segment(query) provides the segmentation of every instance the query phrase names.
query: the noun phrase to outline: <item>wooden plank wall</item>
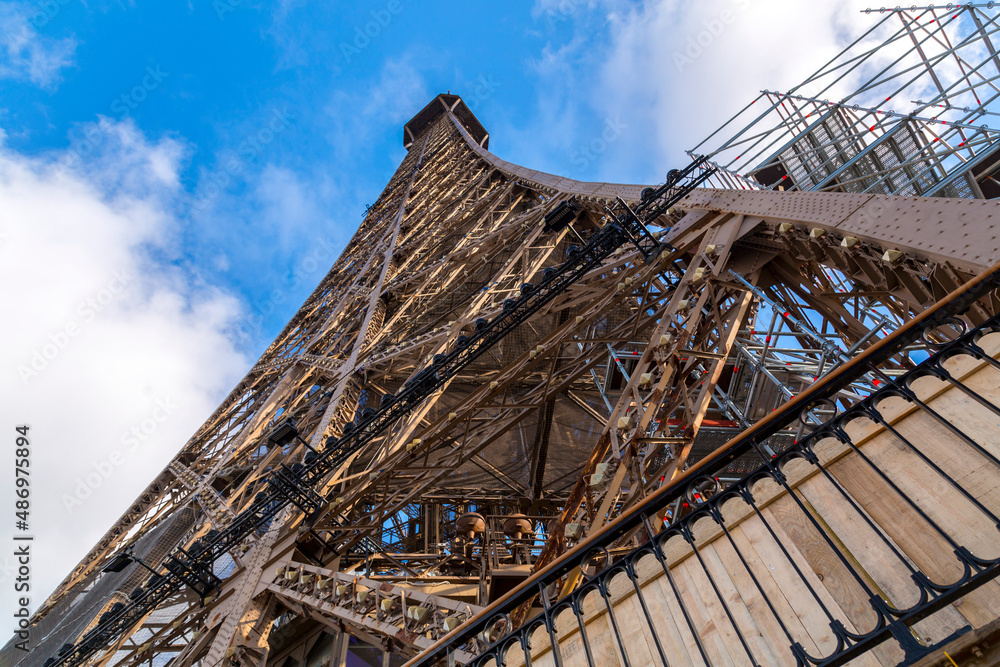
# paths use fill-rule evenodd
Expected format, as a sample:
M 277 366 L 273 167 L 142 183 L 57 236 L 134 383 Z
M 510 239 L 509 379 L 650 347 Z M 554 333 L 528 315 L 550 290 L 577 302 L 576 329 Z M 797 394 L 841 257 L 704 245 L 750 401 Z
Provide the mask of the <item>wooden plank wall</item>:
M 675 535 L 664 544 L 670 577 L 651 554 L 637 563 L 641 601 L 630 578 L 621 573 L 611 580 L 607 596 L 615 616 L 607 614 L 608 604 L 596 590 L 583 600 L 586 635 L 596 665 L 626 665 L 612 626 L 617 624 L 630 665 L 660 664 L 660 649 L 670 664 L 713 665 L 753 665 L 746 649 L 760 665 L 795 665 L 789 636 L 815 658 L 831 654 L 837 646 L 830 620 L 837 619 L 851 632 L 871 631 L 877 621 L 866 588 L 901 610 L 920 598 L 912 573 L 919 570 L 941 585 L 958 580 L 964 571 L 953 550 L 957 544 L 986 559 L 1000 556 L 1000 530 L 986 511 L 1000 516 L 1000 472 L 996 463 L 924 409 L 892 397 L 877 406 L 890 428 L 860 417 L 845 427 L 859 452 L 831 438 L 816 444 L 822 468 L 798 459 L 784 468 L 792 493 L 770 480 L 759 481 L 753 488 L 756 510 L 739 498 L 723 505 L 724 527 L 707 517 L 694 524 L 695 547 Z M 1000 416 L 952 384 L 927 376 L 912 385 L 919 398 L 993 457 L 1000 458 Z M 1000 617 L 1000 582 L 992 581 L 912 627 L 921 642 L 937 642 L 964 626 L 980 627 Z M 1000 406 L 1000 371 L 963 354 L 944 364 L 954 378 L 995 406 Z M 567 610 L 559 615 L 556 627 L 563 665 L 589 664 L 576 617 Z M 902 649 L 891 639 L 849 664 L 895 665 L 903 659 Z M 532 666 L 554 666 L 549 637 L 542 627 L 531 636 Z M 989 334 L 979 342 L 990 354 L 1000 358 L 1000 333 Z M 515 667 L 526 663 L 517 645 L 508 652 L 507 664 Z M 647 623 L 643 602 L 653 625 Z

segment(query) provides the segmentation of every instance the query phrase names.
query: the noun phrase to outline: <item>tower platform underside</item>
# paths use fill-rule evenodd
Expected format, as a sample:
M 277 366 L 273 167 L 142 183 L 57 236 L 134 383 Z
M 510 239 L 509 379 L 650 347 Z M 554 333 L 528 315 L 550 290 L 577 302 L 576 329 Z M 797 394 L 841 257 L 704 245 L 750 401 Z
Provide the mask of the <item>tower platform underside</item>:
M 751 660 L 757 664 L 904 664 L 937 659 L 948 645 L 970 654 L 995 633 L 1000 612 L 1000 439 L 1000 369 L 998 204 L 990 199 L 902 196 L 873 191 L 692 188 L 727 171 L 699 161 L 661 185 L 588 184 L 504 162 L 488 151 L 489 134 L 457 95 L 439 95 L 403 128 L 407 155 L 328 274 L 238 385 L 33 616 L 31 653 L 3 648 L 3 663 L 23 667 L 82 665 L 174 667 L 448 664 L 506 659 L 508 664 L 713 664 Z

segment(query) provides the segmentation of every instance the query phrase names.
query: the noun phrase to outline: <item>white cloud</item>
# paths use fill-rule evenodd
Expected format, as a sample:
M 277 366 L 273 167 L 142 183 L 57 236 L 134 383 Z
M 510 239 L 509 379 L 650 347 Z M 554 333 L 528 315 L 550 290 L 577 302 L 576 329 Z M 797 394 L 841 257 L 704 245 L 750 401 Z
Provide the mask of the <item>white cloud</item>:
M 258 213 L 260 225 L 264 226 L 276 236 L 282 250 L 290 254 L 297 250 L 302 239 L 309 238 L 311 230 L 315 230 L 318 222 L 326 219 L 328 214 L 323 208 L 322 201 L 328 198 L 321 180 L 306 180 L 305 176 L 285 167 L 267 164 L 260 173 L 255 175 L 252 183 L 253 191 L 250 195 L 250 204 Z
M 38 33 L 36 26 L 47 24 L 51 16 L 39 6 L 17 2 L 4 2 L 0 7 L 0 78 L 26 79 L 43 88 L 52 88 L 59 82 L 62 69 L 73 65 L 77 41 L 70 37 L 59 39 Z M 54 4 L 57 10 L 60 5 Z
M 631 115 L 637 134 L 648 134 L 622 143 L 622 151 L 633 151 L 639 142 L 650 143 L 664 156 L 677 156 L 681 150 L 692 147 L 760 93 L 761 89 L 786 90 L 800 83 L 845 45 L 844 24 L 852 37 L 861 33 L 871 18 L 862 18 L 853 1 L 833 0 L 825 2 L 789 3 L 776 0 L 710 0 L 697 3 L 656 2 L 644 4 L 640 10 L 615 14 L 612 30 L 613 45 L 601 66 L 600 83 L 603 98 L 597 102 L 608 114 Z
M 177 169 L 185 148 L 170 138 L 151 143 L 129 123 L 106 123 L 100 148 L 82 159 L 70 152 L 32 159 L 0 146 L 0 280 L 4 285 L 0 339 L 4 341 L 0 393 L 5 398 L 2 423 L 12 444 L 15 424 L 30 423 L 32 447 L 32 498 L 31 531 L 36 536 L 31 607 L 36 607 L 181 447 L 250 365 L 227 336 L 241 314 L 238 302 L 229 294 L 194 279 L 174 266 L 180 219 L 176 213 L 183 196 L 178 186 Z M 12 608 L 13 586 L 0 585 L 0 607 Z M 11 473 L 0 480 L 0 497 L 13 498 Z M 3 524 L 1 540 L 8 544 L 13 517 Z
M 409 53 L 399 58 L 385 60 L 373 84 L 360 90 L 336 90 L 325 110 L 330 120 L 329 142 L 338 154 L 346 156 L 354 154 L 370 143 L 373 137 L 383 137 L 388 132 L 401 132 L 403 125 L 441 91 L 432 91 L 419 65 L 423 54 Z M 400 140 L 397 158 L 401 160 L 405 153 Z
M 533 11 L 541 28 L 548 28 L 548 40 L 532 64 L 539 81 L 538 122 L 523 128 L 495 128 L 495 136 L 510 137 L 516 151 L 544 169 L 568 162 L 587 167 L 566 175 L 578 178 L 648 181 L 661 180 L 667 169 L 686 159 L 682 150 L 692 148 L 764 89 L 785 90 L 800 82 L 875 21 L 855 0 L 826 0 L 795 4 L 776 0 L 707 0 L 696 2 L 649 0 L 639 3 L 622 0 L 538 0 Z M 600 139 L 610 126 L 624 128 L 592 159 L 583 159 L 581 148 Z

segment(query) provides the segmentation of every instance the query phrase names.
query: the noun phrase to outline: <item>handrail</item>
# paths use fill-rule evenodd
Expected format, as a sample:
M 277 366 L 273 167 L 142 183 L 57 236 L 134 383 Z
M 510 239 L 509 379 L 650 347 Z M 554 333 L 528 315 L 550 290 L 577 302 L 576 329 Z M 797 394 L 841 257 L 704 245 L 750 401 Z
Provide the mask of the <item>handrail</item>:
M 644 526 L 650 535 L 657 531 L 652 530 L 647 517 L 681 496 L 690 484 L 708 471 L 716 471 L 755 448 L 758 443 L 777 432 L 799 416 L 802 410 L 834 394 L 867 372 L 893 357 L 923 334 L 927 329 L 946 324 L 1000 284 L 1000 261 L 946 296 L 902 326 L 811 386 L 689 469 L 684 473 L 631 508 L 526 580 L 407 663 L 404 667 L 427 667 L 446 657 L 450 649 L 468 643 L 489 629 L 488 623 L 545 593 L 545 586 L 580 566 L 594 550 Z M 490 646 L 510 641 L 504 637 Z M 641 545 L 635 551 L 648 547 Z

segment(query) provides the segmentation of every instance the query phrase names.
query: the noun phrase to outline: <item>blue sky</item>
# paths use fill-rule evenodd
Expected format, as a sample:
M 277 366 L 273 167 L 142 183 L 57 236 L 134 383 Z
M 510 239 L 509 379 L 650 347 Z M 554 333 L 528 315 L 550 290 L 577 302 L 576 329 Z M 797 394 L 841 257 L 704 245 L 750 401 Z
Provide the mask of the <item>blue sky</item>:
M 459 6 L 401 0 L 368 3 L 256 2 L 229 0 L 143 3 L 67 0 L 34 0 L 7 4 L 5 24 L 17 26 L 48 53 L 34 70 L 0 80 L 0 116 L 8 147 L 30 157 L 67 149 L 80 153 L 83 162 L 110 149 L 99 121 L 134 124 L 135 130 L 154 142 L 168 139 L 177 143 L 181 228 L 169 260 L 252 301 L 268 300 L 275 282 L 303 273 L 295 263 L 316 233 L 327 233 L 334 243 L 344 243 L 401 158 L 400 128 L 434 93 L 449 90 L 462 94 L 493 135 L 493 149 L 509 159 L 583 179 L 656 181 L 694 141 L 683 130 L 662 145 L 661 128 L 647 126 L 650 108 L 662 102 L 660 95 L 608 90 L 610 58 L 627 58 L 616 75 L 667 90 L 670 69 L 680 84 L 685 74 L 668 56 L 666 64 L 634 34 L 663 17 L 676 25 L 711 26 L 726 9 L 746 24 L 767 4 L 744 0 L 721 0 L 697 8 L 681 3 L 611 3 L 565 0 L 536 4 L 469 3 Z M 318 270 L 301 279 L 279 308 L 267 308 L 244 342 L 248 353 L 258 353 L 322 274 Z M 599 158 L 585 148 L 607 128 L 611 135 L 632 135 Z M 628 152 L 648 134 L 659 150 Z M 703 119 L 720 123 L 730 109 L 720 108 Z M 696 103 L 697 94 L 680 88 L 674 93 Z M 618 43 L 630 41 L 640 46 L 630 53 Z M 8 46 L 8 60 L 25 59 Z
M 697 142 L 763 89 L 789 89 L 870 22 L 859 13 L 864 4 L 846 0 L 792 3 L 773 0 L 540 0 L 532 3 L 344 2 L 203 0 L 138 3 L 121 0 L 14 0 L 0 4 L 0 275 L 7 286 L 0 334 L 6 342 L 0 389 L 7 398 L 1 425 L 30 422 L 35 440 L 35 524 L 39 540 L 35 607 L 210 414 L 323 276 L 403 157 L 402 125 L 440 91 L 461 94 L 491 134 L 490 148 L 506 160 L 582 180 L 657 182 Z M 0 581 L 0 608 L 13 606 L 11 588 Z M 11 497 L 8 480 L 0 480 L 0 498 Z

